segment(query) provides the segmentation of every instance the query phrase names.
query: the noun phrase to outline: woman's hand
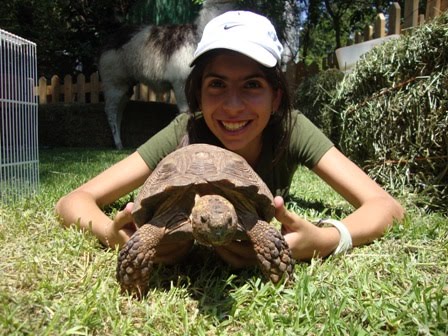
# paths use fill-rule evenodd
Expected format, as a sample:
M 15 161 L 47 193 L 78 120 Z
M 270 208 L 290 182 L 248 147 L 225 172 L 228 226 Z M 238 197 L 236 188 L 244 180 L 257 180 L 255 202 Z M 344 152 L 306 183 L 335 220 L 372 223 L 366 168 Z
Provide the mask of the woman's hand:
M 337 247 L 339 240 L 339 232 L 334 228 L 320 228 L 302 218 L 296 214 L 289 211 L 285 208 L 283 198 L 279 196 L 274 198 L 274 204 L 276 209 L 275 216 L 278 221 L 282 223 L 282 233 L 291 250 L 293 258 L 299 260 L 308 260 L 316 256 L 322 257 L 328 255 Z
M 250 242 L 248 241 L 234 241 L 224 246 L 215 246 L 215 250 L 220 257 L 233 268 L 242 268 L 255 265 L 257 261 L 255 252 Z
M 107 245 L 113 249 L 117 244 L 120 248 L 127 242 L 137 229 L 132 217 L 132 211 L 134 204 L 133 202 L 129 202 L 124 209 L 118 212 L 113 220 L 107 226 L 104 233 L 106 238 Z

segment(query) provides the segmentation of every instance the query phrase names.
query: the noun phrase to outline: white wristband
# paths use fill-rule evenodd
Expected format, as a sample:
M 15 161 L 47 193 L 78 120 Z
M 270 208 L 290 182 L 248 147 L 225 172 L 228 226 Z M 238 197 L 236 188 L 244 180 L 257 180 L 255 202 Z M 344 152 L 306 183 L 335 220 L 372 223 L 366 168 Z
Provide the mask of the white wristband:
M 322 219 L 318 221 L 318 225 L 323 224 L 328 224 L 332 225 L 339 231 L 340 235 L 340 239 L 339 243 L 337 247 L 333 252 L 334 255 L 338 254 L 343 253 L 347 251 L 352 248 L 352 238 L 350 233 L 345 225 L 340 221 L 332 219 Z

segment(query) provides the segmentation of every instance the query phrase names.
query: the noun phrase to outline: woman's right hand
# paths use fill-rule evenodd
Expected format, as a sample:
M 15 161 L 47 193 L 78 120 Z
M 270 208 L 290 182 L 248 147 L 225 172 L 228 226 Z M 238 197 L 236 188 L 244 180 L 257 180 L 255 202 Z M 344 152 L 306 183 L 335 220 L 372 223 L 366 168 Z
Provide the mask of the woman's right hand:
M 121 249 L 131 237 L 138 229 L 133 220 L 132 211 L 134 206 L 134 202 L 129 202 L 124 209 L 118 212 L 117 213 L 113 221 L 111 221 L 107 227 L 105 234 L 107 244 L 112 248 L 115 248 L 116 244 Z M 160 242 L 156 247 L 156 254 L 153 260 L 155 263 L 174 264 L 185 258 L 193 244 L 193 240 L 188 240 L 181 242 Z
M 107 242 L 108 247 L 115 248 L 116 244 L 120 248 L 125 244 L 136 231 L 137 229 L 132 217 L 132 212 L 134 204 L 133 202 L 128 202 L 124 209 L 120 211 L 116 214 L 114 219 L 108 224 L 105 230 L 106 244 Z

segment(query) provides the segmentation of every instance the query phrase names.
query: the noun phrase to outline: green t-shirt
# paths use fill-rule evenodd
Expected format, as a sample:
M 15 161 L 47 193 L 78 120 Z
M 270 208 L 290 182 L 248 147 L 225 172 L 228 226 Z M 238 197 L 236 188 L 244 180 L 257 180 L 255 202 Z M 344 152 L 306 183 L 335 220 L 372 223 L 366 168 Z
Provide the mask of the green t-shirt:
M 290 142 L 286 154 L 273 167 L 274 149 L 271 134 L 267 133 L 263 140 L 263 146 L 260 159 L 254 169 L 264 181 L 274 195 L 287 196 L 293 175 L 300 164 L 313 168 L 321 158 L 334 144 L 313 124 L 303 115 L 297 111 L 293 111 L 292 116 L 292 132 Z M 175 118 L 170 124 L 155 135 L 137 149 L 138 153 L 140 154 L 151 170 L 154 170 L 158 163 L 167 155 L 173 151 L 178 147 L 181 140 L 187 133 L 188 114 L 182 113 Z M 203 119 L 200 115 L 199 118 L 202 123 L 202 127 L 199 127 L 198 137 L 202 143 L 206 143 L 223 147 L 219 140 L 208 130 Z

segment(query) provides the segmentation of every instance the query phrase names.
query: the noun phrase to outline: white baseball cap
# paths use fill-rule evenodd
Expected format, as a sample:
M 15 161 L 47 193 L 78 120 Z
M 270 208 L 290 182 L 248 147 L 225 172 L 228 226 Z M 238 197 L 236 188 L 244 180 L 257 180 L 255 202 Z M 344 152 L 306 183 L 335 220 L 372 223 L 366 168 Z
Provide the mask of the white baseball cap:
M 267 67 L 274 67 L 281 59 L 281 55 L 283 51 L 283 47 L 278 38 L 274 27 L 270 21 L 265 17 L 248 11 L 229 11 L 213 19 L 205 26 L 201 40 L 198 45 L 190 66 L 193 66 L 198 57 L 211 50 L 222 48 L 238 52 L 247 56 Z

